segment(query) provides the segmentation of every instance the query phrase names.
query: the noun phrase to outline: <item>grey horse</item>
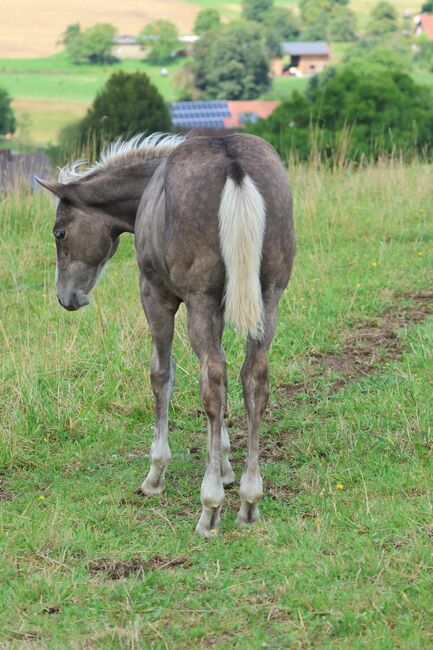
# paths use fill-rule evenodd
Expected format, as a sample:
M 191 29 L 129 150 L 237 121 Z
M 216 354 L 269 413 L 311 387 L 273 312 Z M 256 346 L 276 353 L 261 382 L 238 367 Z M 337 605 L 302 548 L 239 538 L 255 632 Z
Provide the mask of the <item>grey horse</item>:
M 175 315 L 181 302 L 186 304 L 188 334 L 193 349 L 199 359 L 201 395 L 208 422 L 208 459 L 201 490 L 202 513 L 195 531 L 206 538 L 214 535 L 219 527 L 225 487 L 236 480 L 229 459 L 230 442 L 224 422 L 226 403 L 226 363 L 221 341 L 225 321 L 231 323 L 247 336 L 247 352 L 241 375 L 248 422 L 248 442 L 246 464 L 240 483 L 241 504 L 237 519 L 240 526 L 255 522 L 259 518 L 258 503 L 263 491 L 259 465 L 259 426 L 268 398 L 268 351 L 275 332 L 279 300 L 289 280 L 295 253 L 295 239 L 292 218 L 292 200 L 285 168 L 274 150 L 266 141 L 251 135 L 237 134 L 220 137 L 189 137 L 155 134 L 146 138 L 140 136 L 111 144 L 92 167 L 78 160 L 60 170 L 59 181 L 38 181 L 59 198 L 53 233 L 57 249 L 57 298 L 63 308 L 73 311 L 89 303 L 89 295 L 103 267 L 116 250 L 120 234 L 125 232 L 134 233 L 140 277 L 141 300 L 152 333 L 153 347 L 150 376 L 156 404 L 156 421 L 152 446 L 150 471 L 139 489 L 145 495 L 159 494 L 165 489 L 165 471 L 171 456 L 168 440 L 168 410 L 175 379 L 175 365 L 171 354 Z

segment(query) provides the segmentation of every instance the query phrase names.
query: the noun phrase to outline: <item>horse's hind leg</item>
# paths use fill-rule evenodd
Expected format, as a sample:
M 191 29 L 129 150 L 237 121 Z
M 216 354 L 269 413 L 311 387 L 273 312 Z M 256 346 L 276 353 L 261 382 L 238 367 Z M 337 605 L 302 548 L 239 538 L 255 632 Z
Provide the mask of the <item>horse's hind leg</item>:
M 246 466 L 240 484 L 241 505 L 237 519 L 238 526 L 242 526 L 257 521 L 259 516 L 258 502 L 263 494 L 262 481 L 259 465 L 259 432 L 260 422 L 268 401 L 269 392 L 268 383 L 268 367 L 267 354 L 275 332 L 278 309 L 278 302 L 281 295 L 281 290 L 264 296 L 265 323 L 263 340 L 259 342 L 248 336 L 247 349 L 247 356 L 241 370 L 245 406 L 247 411 L 248 425 L 248 444 Z
M 174 386 L 175 376 L 175 364 L 171 356 L 171 352 L 174 329 L 174 318 L 179 304 L 178 300 L 160 294 L 157 289 L 142 278 L 140 283 L 142 304 L 151 330 L 153 341 L 153 349 L 150 374 L 152 387 L 154 393 L 156 417 L 153 442 L 151 448 L 151 465 L 148 475 L 138 490 L 147 495 L 161 494 L 165 487 L 165 475 L 166 467 L 171 458 L 171 453 L 168 443 L 168 415 L 169 403 Z
M 222 476 L 222 470 L 229 471 L 230 467 L 227 456 L 227 439 L 223 440 L 226 448 L 224 465 L 222 468 L 222 435 L 223 419 L 226 402 L 226 368 L 225 357 L 221 347 L 221 334 L 223 323 L 223 316 L 219 301 L 205 295 L 194 295 L 187 301 L 188 323 L 188 333 L 193 348 L 200 361 L 200 383 L 202 400 L 208 421 L 208 460 L 205 474 L 201 488 L 202 513 L 196 528 L 197 532 L 204 537 L 208 537 L 218 530 L 224 497 L 224 490 Z M 230 482 L 234 478 L 230 475 Z

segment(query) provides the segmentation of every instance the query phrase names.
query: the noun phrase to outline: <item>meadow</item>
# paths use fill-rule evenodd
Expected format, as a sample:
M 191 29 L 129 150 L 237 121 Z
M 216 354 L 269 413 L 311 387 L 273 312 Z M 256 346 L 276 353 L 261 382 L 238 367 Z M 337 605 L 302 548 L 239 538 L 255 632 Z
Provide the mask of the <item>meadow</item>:
M 205 421 L 199 398 L 198 367 L 187 340 L 183 310 L 177 319 L 174 350 L 177 363 L 177 385 L 170 412 L 170 434 L 173 459 L 168 471 L 167 492 L 159 498 L 142 498 L 134 493 L 147 471 L 154 409 L 148 374 L 151 340 L 140 305 L 132 237 L 124 235 L 119 250 L 94 293 L 94 304 L 75 314 L 58 308 L 54 293 L 55 252 L 51 233 L 55 205 L 45 193 L 6 195 L 0 204 L 0 407 L 1 411 L 0 482 L 0 648 L 237 648 L 422 649 L 433 645 L 432 539 L 433 417 L 431 390 L 433 375 L 433 233 L 431 221 L 432 167 L 420 161 L 405 167 L 397 160 L 357 169 L 290 165 L 289 174 L 294 191 L 298 252 L 292 280 L 282 302 L 278 332 L 271 351 L 271 397 L 262 432 L 261 453 L 265 490 L 259 524 L 244 530 L 236 529 L 237 487 L 227 492 L 220 535 L 206 543 L 193 534 L 200 509 L 199 490 L 206 457 Z M 246 426 L 238 374 L 244 353 L 243 339 L 228 328 L 224 338 L 229 364 L 229 423 L 234 468 L 239 479 L 245 458 Z

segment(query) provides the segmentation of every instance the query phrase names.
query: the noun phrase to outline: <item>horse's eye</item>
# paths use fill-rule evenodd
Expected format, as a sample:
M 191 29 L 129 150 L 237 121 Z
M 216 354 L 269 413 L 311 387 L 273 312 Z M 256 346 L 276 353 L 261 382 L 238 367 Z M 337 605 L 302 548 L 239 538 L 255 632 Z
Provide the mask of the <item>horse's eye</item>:
M 56 239 L 57 240 L 61 240 L 65 239 L 66 233 L 67 232 L 63 229 L 58 229 L 54 230 L 54 235 Z

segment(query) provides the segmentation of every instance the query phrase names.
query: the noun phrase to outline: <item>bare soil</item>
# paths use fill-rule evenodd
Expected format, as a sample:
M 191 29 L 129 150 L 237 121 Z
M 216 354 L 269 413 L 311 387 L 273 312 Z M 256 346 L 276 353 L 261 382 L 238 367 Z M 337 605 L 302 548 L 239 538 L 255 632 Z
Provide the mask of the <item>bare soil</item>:
M 187 556 L 182 556 L 171 558 L 163 558 L 158 555 L 146 560 L 137 557 L 127 561 L 117 561 L 110 559 L 98 559 L 93 561 L 88 564 L 88 569 L 90 573 L 95 575 L 103 573 L 108 579 L 117 580 L 122 578 L 126 578 L 135 573 L 143 573 L 150 570 L 159 570 L 172 568 L 178 566 L 185 568 L 189 568 L 192 564 Z
M 404 351 L 404 346 L 398 335 L 399 330 L 412 324 L 421 322 L 433 313 L 433 293 L 416 293 L 403 296 L 406 300 L 411 300 L 411 304 L 401 305 L 392 305 L 383 310 L 377 318 L 355 323 L 353 331 L 344 342 L 341 353 L 335 354 L 330 353 L 313 355 L 309 358 L 309 362 L 305 369 L 305 381 L 292 384 L 280 384 L 277 388 L 277 394 L 282 394 L 286 397 L 293 397 L 300 394 L 311 396 L 316 392 L 313 380 L 319 377 L 338 375 L 336 379 L 330 382 L 329 392 L 334 392 L 348 383 L 361 378 L 379 369 L 381 365 L 396 359 Z

